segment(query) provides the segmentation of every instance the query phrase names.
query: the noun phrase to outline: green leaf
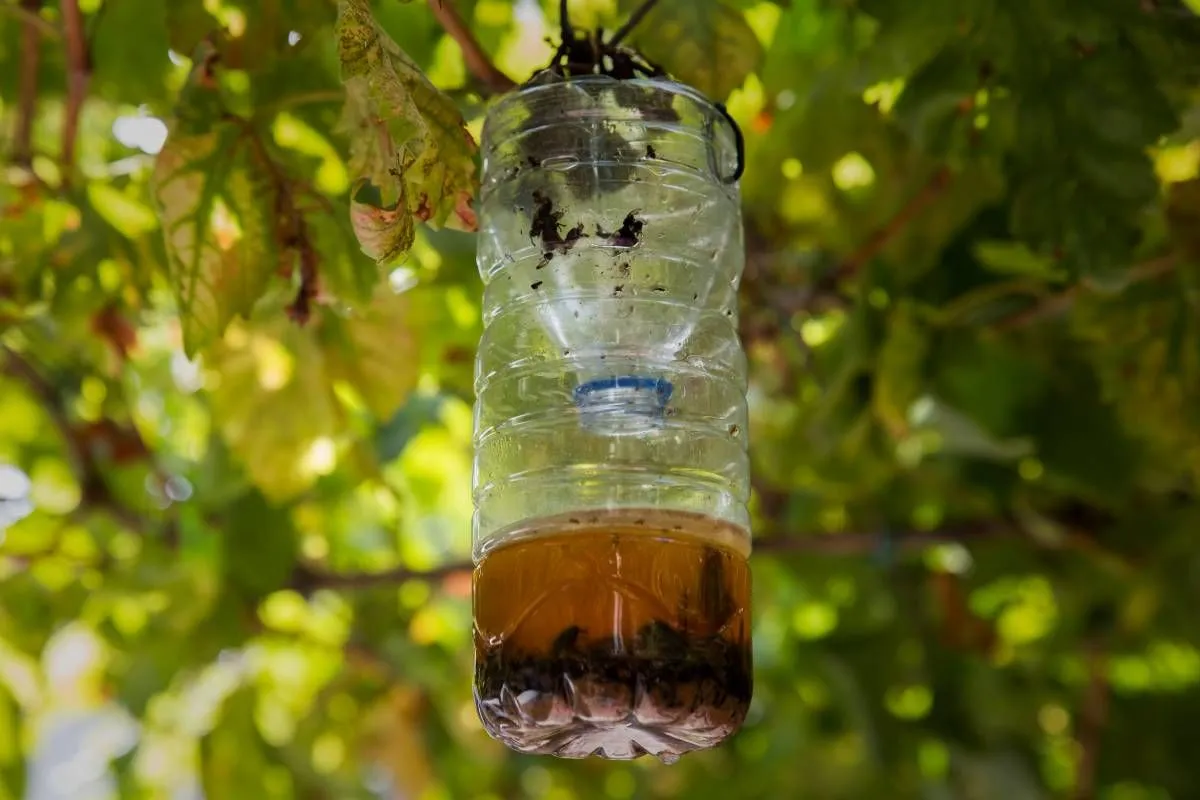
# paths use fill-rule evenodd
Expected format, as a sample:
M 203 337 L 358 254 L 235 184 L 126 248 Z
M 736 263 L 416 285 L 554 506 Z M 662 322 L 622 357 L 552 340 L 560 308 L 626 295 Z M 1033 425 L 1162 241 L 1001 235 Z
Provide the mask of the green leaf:
M 24 796 L 26 776 L 25 759 L 23 748 L 23 727 L 24 712 L 4 682 L 0 679 L 0 800 L 17 800 Z
M 975 257 L 991 271 L 1003 274 L 1032 276 L 1049 280 L 1060 280 L 1066 276 L 1061 270 L 1055 268 L 1053 259 L 1033 253 L 1024 243 L 989 240 L 976 242 L 973 251 Z
M 377 291 L 374 301 L 361 310 L 343 318 L 328 314 L 323 318 L 319 334 L 330 378 L 345 381 L 355 388 L 378 419 L 388 419 L 404 404 L 417 381 L 420 359 L 419 331 L 411 321 L 409 295 L 396 293 L 385 283 Z
M 380 461 L 384 463 L 392 461 L 402 453 L 407 445 L 424 427 L 437 421 L 441 413 L 444 397 L 440 395 L 432 395 L 419 393 L 410 395 L 405 405 L 377 430 L 375 441 L 375 452 Z
M 967 415 L 930 396 L 925 396 L 912 405 L 909 415 L 909 421 L 914 431 L 936 433 L 938 438 L 938 453 L 963 456 L 999 461 L 1012 461 L 1030 455 L 1034 452 L 1033 442 L 1027 438 L 998 439 Z
M 1190 180 L 1173 184 L 1168 189 L 1166 216 L 1170 232 L 1182 251 L 1188 258 L 1200 262 L 1200 178 L 1195 178 Z
M 256 600 L 284 586 L 294 567 L 298 551 L 298 537 L 287 510 L 271 505 L 261 493 L 252 491 L 237 500 L 229 508 L 229 523 L 223 533 L 226 574 L 232 585 L 246 597 Z
M 220 23 L 206 10 L 204 0 L 174 0 L 161 4 L 166 10 L 170 48 L 180 55 L 191 55 L 200 43 L 220 27 Z
M 217 726 L 201 739 L 199 747 L 202 785 L 206 797 L 218 797 L 230 800 L 282 800 L 293 797 L 293 777 L 277 758 L 275 750 L 263 738 L 255 723 L 256 694 L 251 688 L 238 688 L 223 702 Z
M 353 307 L 365 305 L 370 302 L 381 275 L 380 267 L 362 254 L 354 232 L 344 215 L 315 214 L 308 217 L 311 235 L 315 247 L 320 256 L 320 272 L 324 290 Z
M 888 320 L 887 337 L 877 357 L 872 407 L 876 416 L 893 437 L 902 438 L 907 434 L 909 408 L 919 395 L 923 384 L 923 366 L 929 348 L 928 333 L 917 318 L 915 308 L 908 302 L 897 306 Z
M 376 195 L 356 188 L 353 221 L 365 252 L 385 261 L 395 261 L 410 247 L 413 218 L 432 224 L 473 231 L 477 223 L 471 205 L 478 183 L 475 155 L 477 149 L 454 102 L 434 87 L 416 65 L 376 23 L 365 0 L 341 0 L 337 30 L 342 78 L 348 95 L 341 128 L 351 139 L 350 169 L 356 180 L 379 189 Z
M 865 0 L 861 4 L 862 11 L 878 22 L 878 30 L 862 55 L 859 65 L 863 72 L 863 80 L 869 84 L 918 73 L 950 42 L 960 36 L 965 22 L 976 13 L 976 0 L 963 0 L 959 2 L 940 2 L 936 0 L 915 6 L 900 0 Z M 911 87 L 911 83 L 905 86 L 906 93 Z
M 166 97 L 166 74 L 171 67 L 168 57 L 168 9 L 184 4 L 185 0 L 164 3 L 159 0 L 118 0 L 105 6 L 104 13 L 98 15 L 91 35 L 91 55 L 94 66 L 92 77 L 95 89 L 113 101 L 131 104 L 161 103 Z M 183 53 L 193 52 L 189 46 Z
M 963 47 L 947 47 L 908 79 L 893 112 L 912 138 L 915 146 L 936 157 L 959 156 L 968 149 L 970 132 L 975 121 L 974 106 L 975 95 L 979 88 L 979 55 Z
M 226 441 L 267 498 L 278 503 L 298 495 L 333 465 L 335 438 L 338 430 L 338 412 L 325 374 L 322 355 L 309 331 L 288 327 L 278 339 L 264 334 L 239 332 L 211 351 L 211 366 L 220 376 L 220 383 L 211 393 L 215 417 Z
M 761 66 L 764 55 L 762 44 L 742 13 L 719 0 L 662 0 L 642 21 L 631 36 L 631 43 L 648 58 L 675 78 L 694 87 L 716 101 L 723 101 Z M 622 8 L 632 9 L 637 3 L 624 2 Z
M 269 283 L 279 260 L 274 254 L 272 219 L 265 182 L 243 147 L 240 127 L 227 123 L 204 135 L 171 135 L 157 159 L 154 179 L 155 193 L 166 238 L 170 281 L 177 297 L 185 351 L 191 356 L 218 340 L 234 317 L 247 317 Z
M 128 238 L 133 239 L 158 228 L 159 222 L 153 210 L 130 195 L 108 184 L 93 182 L 86 187 L 89 201 L 95 211 L 119 232 Z

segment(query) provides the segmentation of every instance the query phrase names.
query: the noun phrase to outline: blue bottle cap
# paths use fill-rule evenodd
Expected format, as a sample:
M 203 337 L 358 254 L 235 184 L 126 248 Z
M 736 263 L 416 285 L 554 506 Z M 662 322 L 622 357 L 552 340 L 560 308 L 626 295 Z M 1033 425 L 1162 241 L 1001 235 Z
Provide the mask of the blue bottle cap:
M 619 376 L 594 379 L 581 384 L 574 389 L 575 404 L 583 415 L 586 427 L 610 434 L 645 432 L 661 426 L 664 412 L 673 392 L 672 383 L 664 379 L 640 376 Z

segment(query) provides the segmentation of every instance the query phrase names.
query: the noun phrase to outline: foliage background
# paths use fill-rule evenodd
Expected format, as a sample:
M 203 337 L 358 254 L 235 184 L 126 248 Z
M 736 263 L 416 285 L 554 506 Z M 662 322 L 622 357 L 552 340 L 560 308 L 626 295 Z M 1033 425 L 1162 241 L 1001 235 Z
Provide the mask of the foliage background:
M 1200 548 L 1195 547 L 1200 446 L 1200 34 L 1195 7 L 1177 0 L 662 0 L 632 39 L 647 55 L 727 104 L 746 132 L 749 163 L 743 185 L 749 240 L 741 326 L 752 363 L 756 697 L 746 729 L 727 746 L 676 765 L 579 763 L 514 756 L 482 734 L 470 700 L 469 515 L 471 364 L 481 313 L 471 234 L 419 225 L 403 265 L 380 266 L 361 252 L 350 227 L 349 190 L 364 171 L 354 115 L 346 118 L 331 0 L 4 0 L 0 8 L 0 345 L 0 798 L 468 798 L 801 797 L 1182 799 L 1200 797 L 1194 722 L 1200 715 Z M 486 96 L 548 61 L 558 10 L 531 0 L 377 0 L 376 20 L 461 111 L 477 140 Z M 615 27 L 634 6 L 626 0 L 572 0 L 577 25 Z M 471 170 L 441 184 L 443 223 Z M 397 123 L 428 123 L 429 103 L 394 111 Z M 450 127 L 424 128 L 430 148 L 450 147 Z M 383 224 L 384 245 L 407 246 L 394 217 Z M 501 71 L 480 61 L 455 18 Z

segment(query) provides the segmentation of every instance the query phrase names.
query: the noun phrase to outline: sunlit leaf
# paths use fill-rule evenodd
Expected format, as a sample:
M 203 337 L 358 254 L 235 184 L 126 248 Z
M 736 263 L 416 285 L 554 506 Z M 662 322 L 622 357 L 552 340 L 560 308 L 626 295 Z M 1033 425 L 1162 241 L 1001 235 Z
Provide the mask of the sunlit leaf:
M 331 451 L 338 428 L 337 413 L 324 369 L 322 353 L 305 331 L 292 329 L 281 342 L 261 335 L 248 335 L 232 344 L 226 343 L 212 352 L 212 366 L 221 377 L 211 396 L 222 433 L 258 487 L 273 501 L 295 496 L 331 467 Z
M 155 189 L 168 249 L 171 282 L 178 300 L 185 347 L 190 355 L 215 341 L 235 317 L 248 315 L 268 284 L 278 260 L 272 253 L 272 219 L 264 195 L 266 187 L 252 159 L 245 153 L 241 129 L 227 123 L 209 134 L 171 137 L 156 161 Z
M 88 186 L 89 199 L 93 208 L 116 229 L 129 238 L 133 239 L 157 228 L 159 223 L 153 210 L 127 194 L 105 184 L 93 183 Z
M 635 30 L 631 40 L 644 55 L 676 78 L 694 87 L 718 101 L 722 101 L 758 67 L 763 57 L 763 46 L 743 14 L 721 0 L 662 0 Z M 626 0 L 621 7 L 629 9 L 635 8 L 639 3 Z
M 921 374 L 928 347 L 928 336 L 910 305 L 905 304 L 898 307 L 890 317 L 887 338 L 878 356 L 873 401 L 874 411 L 887 430 L 895 437 L 900 438 L 907 432 L 909 408 L 919 395 L 922 384 Z
M 342 126 L 351 139 L 351 171 L 358 181 L 364 179 L 379 190 L 374 195 L 356 191 L 355 227 L 366 251 L 380 260 L 393 260 L 411 245 L 413 218 L 438 226 L 444 225 L 473 231 L 476 224 L 470 205 L 478 184 L 475 156 L 476 147 L 454 102 L 435 88 L 402 50 L 376 23 L 365 0 L 340 0 L 337 30 L 342 77 L 348 95 Z
M 398 294 L 385 284 L 379 290 L 370 304 L 342 319 L 329 314 L 323 321 L 320 334 L 330 379 L 346 381 L 359 392 L 378 419 L 388 419 L 401 407 L 416 384 L 420 364 L 418 336 L 420 332 L 414 325 L 410 310 L 410 297 L 406 294 Z

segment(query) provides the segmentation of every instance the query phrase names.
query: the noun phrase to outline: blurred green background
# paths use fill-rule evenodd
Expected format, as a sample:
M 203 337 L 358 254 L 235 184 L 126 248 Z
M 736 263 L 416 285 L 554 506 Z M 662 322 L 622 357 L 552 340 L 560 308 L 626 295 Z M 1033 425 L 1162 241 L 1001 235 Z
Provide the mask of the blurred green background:
M 1200 797 L 1196 720 L 1200 718 L 1200 505 L 1200 27 L 1195 0 L 661 0 L 630 41 L 677 76 L 726 103 L 746 133 L 748 163 L 743 185 L 748 247 L 740 332 L 751 359 L 756 697 L 745 730 L 721 749 L 688 756 L 680 764 L 571 762 L 514 755 L 483 735 L 471 702 L 470 540 L 471 376 L 481 300 L 471 234 L 420 226 L 404 263 L 382 269 L 361 253 L 350 228 L 351 136 L 344 126 L 333 0 L 0 0 L 0 798 L 413 798 L 842 798 L 1187 800 Z M 519 82 L 551 57 L 557 2 L 377 0 L 376 20 L 461 110 L 477 140 L 489 93 L 440 24 L 450 6 L 499 68 Z M 169 263 L 150 181 L 168 133 L 204 137 L 231 119 L 271 167 L 258 185 L 235 148 L 214 147 L 191 173 L 185 199 L 207 197 L 214 270 L 200 302 Z M 236 206 L 284 188 L 304 243 L 280 249 L 282 214 L 240 215 Z M 577 26 L 615 28 L 636 2 L 571 0 Z

